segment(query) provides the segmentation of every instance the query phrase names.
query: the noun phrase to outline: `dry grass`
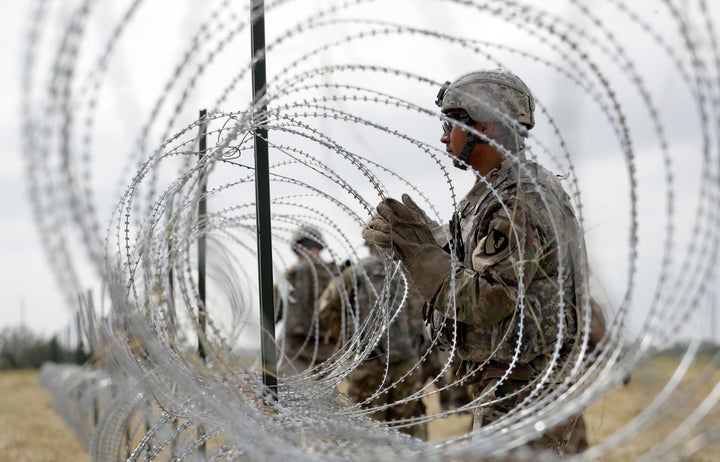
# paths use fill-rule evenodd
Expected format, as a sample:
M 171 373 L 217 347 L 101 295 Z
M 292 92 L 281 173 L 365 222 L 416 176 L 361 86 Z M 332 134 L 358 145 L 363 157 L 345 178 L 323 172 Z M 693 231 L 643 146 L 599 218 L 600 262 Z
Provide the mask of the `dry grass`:
M 652 360 L 638 368 L 633 374 L 630 385 L 617 388 L 585 410 L 585 416 L 588 428 L 588 439 L 591 444 L 598 444 L 610 437 L 639 415 L 656 397 L 668 381 L 678 365 L 678 359 L 660 357 Z M 676 429 L 711 391 L 715 385 L 720 382 L 720 369 L 704 360 L 700 360 L 693 365 L 683 379 L 678 391 L 673 393 L 669 402 L 664 402 L 658 411 L 664 413 L 664 418 L 644 428 L 642 432 L 622 444 L 605 456 L 602 460 L 615 462 L 632 461 L 662 443 L 672 430 Z M 430 424 L 429 435 L 431 440 L 445 439 L 466 432 L 471 422 L 471 417 L 452 416 L 445 419 L 437 420 Z M 698 462 L 712 462 L 720 460 L 720 442 L 715 442 L 683 460 Z M 716 406 L 708 419 L 714 427 L 720 427 L 720 409 Z M 431 401 L 427 403 L 429 412 L 437 412 L 438 408 L 437 403 Z M 702 380 L 698 380 L 702 371 L 712 372 Z
M 39 385 L 37 371 L 14 371 L 0 373 L 0 446 L 0 461 L 47 462 L 67 461 L 80 462 L 90 461 L 84 449 L 60 418 L 53 410 L 49 394 Z
M 3 410 L 0 419 L 0 461 L 76 461 L 83 462 L 89 460 L 82 447 L 52 409 L 49 395 L 38 385 L 36 371 L 0 372 L 0 406 Z M 659 393 L 677 366 L 677 360 L 670 358 L 656 358 L 636 370 L 629 385 L 625 387 L 619 387 L 587 409 L 585 415 L 587 419 L 590 443 L 595 444 L 608 438 L 641 413 Z M 680 389 L 682 393 L 675 392 L 670 401 L 659 408 L 665 417 L 621 445 L 605 457 L 604 461 L 632 461 L 664 441 L 671 430 L 676 428 L 720 380 L 720 370 L 715 366 L 709 367 L 712 374 L 695 383 L 707 364 L 702 361 L 692 367 L 684 378 Z M 467 431 L 470 425 L 470 416 L 462 415 L 434 421 L 429 425 L 430 440 L 444 439 Z M 715 461 L 720 453 L 720 442 L 701 449 L 686 460 L 698 462 Z M 720 426 L 720 412 L 716 408 L 711 415 L 712 426 Z M 428 400 L 428 412 L 437 412 L 437 400 Z
M 636 417 L 653 402 L 678 366 L 678 360 L 674 358 L 658 357 L 639 367 L 633 374 L 630 384 L 625 387 L 618 387 L 586 410 L 585 415 L 587 419 L 590 443 L 594 444 L 606 439 Z M 701 359 L 692 366 L 684 377 L 678 389 L 671 395 L 670 400 L 662 403 L 653 417 L 653 424 L 644 427 L 642 431 L 610 453 L 604 460 L 611 461 L 624 461 L 635 460 L 641 455 L 665 441 L 670 433 L 677 428 L 698 406 L 720 381 L 720 369 L 705 359 Z M 699 462 L 708 462 L 720 460 L 720 442 L 716 441 L 683 460 Z M 706 419 L 706 427 L 710 425 L 717 427 L 720 423 L 720 409 L 716 405 Z M 658 412 L 663 414 L 661 419 L 657 419 Z M 701 377 L 704 372 L 709 374 Z

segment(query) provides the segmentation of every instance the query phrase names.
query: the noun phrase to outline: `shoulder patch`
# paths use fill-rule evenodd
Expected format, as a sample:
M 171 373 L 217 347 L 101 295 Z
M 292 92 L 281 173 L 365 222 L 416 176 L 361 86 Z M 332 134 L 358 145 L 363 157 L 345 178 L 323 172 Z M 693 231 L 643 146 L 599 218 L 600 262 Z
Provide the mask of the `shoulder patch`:
M 484 251 L 486 255 L 491 256 L 496 254 L 504 250 L 508 245 L 508 240 L 507 236 L 496 228 L 490 230 L 485 241 L 485 246 Z

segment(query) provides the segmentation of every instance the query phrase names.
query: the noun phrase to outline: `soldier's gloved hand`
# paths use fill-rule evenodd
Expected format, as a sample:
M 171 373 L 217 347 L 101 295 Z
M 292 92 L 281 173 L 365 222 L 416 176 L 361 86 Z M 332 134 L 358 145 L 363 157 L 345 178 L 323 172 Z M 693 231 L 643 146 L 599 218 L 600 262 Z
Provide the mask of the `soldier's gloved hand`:
M 426 222 L 437 244 L 442 247 L 448 243 L 448 230 L 443 228 L 443 225 L 432 219 L 405 193 L 402 197 L 404 205 L 410 209 L 413 214 Z
M 377 207 L 378 214 L 371 220 L 363 235 L 368 244 L 374 244 L 383 248 L 394 249 L 399 259 L 407 263 L 409 257 L 416 252 L 416 245 L 430 244 L 435 241 L 424 215 L 419 208 L 407 195 L 403 195 L 403 203 L 391 198 L 383 200 Z
M 394 199 L 385 199 L 377 207 L 378 214 L 370 221 L 369 226 L 363 233 L 363 237 L 369 245 L 375 245 L 383 248 L 392 249 L 395 253 L 395 257 L 403 262 L 408 270 L 418 290 L 428 300 L 435 296 L 441 285 L 452 269 L 451 258 L 437 243 L 429 226 L 427 217 L 409 196 L 403 194 L 402 203 Z

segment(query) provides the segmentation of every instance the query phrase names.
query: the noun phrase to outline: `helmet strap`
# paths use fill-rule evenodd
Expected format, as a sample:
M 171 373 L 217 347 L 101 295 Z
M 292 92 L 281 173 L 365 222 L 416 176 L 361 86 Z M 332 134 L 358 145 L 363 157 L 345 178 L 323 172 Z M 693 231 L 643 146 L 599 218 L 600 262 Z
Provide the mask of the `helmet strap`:
M 459 159 L 463 162 L 467 164 L 470 154 L 471 156 L 472 151 L 476 145 L 481 144 L 487 144 L 488 142 L 480 139 L 475 136 L 469 132 L 465 132 L 467 133 L 465 146 L 459 156 Z
M 524 142 L 522 137 L 520 137 L 516 131 L 512 133 L 495 139 L 495 141 L 506 149 L 511 153 L 514 154 L 524 149 Z

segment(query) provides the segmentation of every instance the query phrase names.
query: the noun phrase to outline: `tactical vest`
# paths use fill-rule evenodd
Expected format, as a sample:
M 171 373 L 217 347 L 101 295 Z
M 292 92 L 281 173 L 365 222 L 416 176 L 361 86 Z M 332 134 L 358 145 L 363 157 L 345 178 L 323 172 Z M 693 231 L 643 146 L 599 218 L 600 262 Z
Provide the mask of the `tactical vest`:
M 575 301 L 582 300 L 582 284 L 579 279 L 586 275 L 586 261 L 584 243 L 569 199 L 556 176 L 536 164 L 524 160 L 519 176 L 516 168 L 506 159 L 495 179 L 491 178 L 492 189 L 475 187 L 458 205 L 450 226 L 457 255 L 462 256 L 464 267 L 473 268 L 472 254 L 487 231 L 486 226 L 490 223 L 489 209 L 498 196 L 515 188 L 517 199 L 538 201 L 537 184 L 546 198 L 559 231 L 563 252 L 565 307 L 561 306 L 556 278 L 558 265 L 557 248 L 558 241 L 548 223 L 541 224 L 541 231 L 545 234 L 548 243 L 556 247 L 554 254 L 544 260 L 531 283 L 525 282 L 524 309 L 517 307 L 514 312 L 494 325 L 484 326 L 466 324 L 447 319 L 442 333 L 446 341 L 452 339 L 453 324 L 458 326 L 458 354 L 462 360 L 476 362 L 492 361 L 502 364 L 509 364 L 515 356 L 518 364 L 543 363 L 553 352 L 558 339 L 559 322 L 562 316 L 564 327 L 562 355 L 567 356 L 570 348 L 575 344 L 580 316 Z M 443 315 L 438 311 L 434 311 L 434 326 L 440 325 Z M 482 277 L 482 267 L 478 270 Z
M 291 286 L 291 290 L 285 310 L 285 334 L 304 339 L 311 345 L 323 337 L 324 331 L 319 330 L 317 300 L 320 294 L 328 284 L 337 271 L 336 265 L 332 262 L 325 262 L 316 257 L 304 257 L 294 266 L 288 270 L 285 276 Z

